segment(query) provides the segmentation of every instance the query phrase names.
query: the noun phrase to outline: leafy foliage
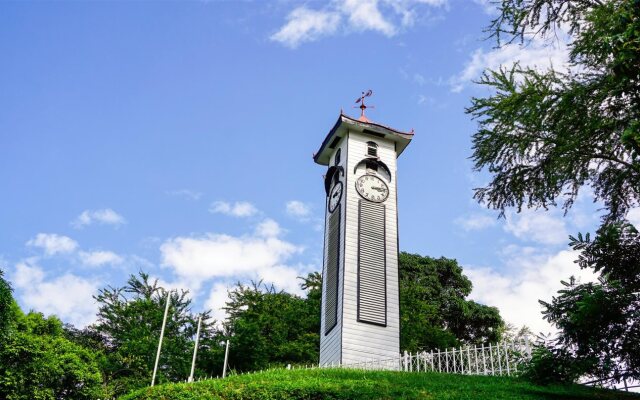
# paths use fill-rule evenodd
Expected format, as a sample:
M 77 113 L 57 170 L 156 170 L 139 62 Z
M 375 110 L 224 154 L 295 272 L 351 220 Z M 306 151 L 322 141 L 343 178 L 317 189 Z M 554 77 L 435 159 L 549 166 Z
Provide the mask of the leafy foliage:
M 596 238 L 592 243 L 588 235 L 572 238 L 571 246 L 581 253 L 577 264 L 600 274 L 599 283 L 578 284 L 572 278 L 550 303 L 543 302 L 545 318 L 560 329 L 560 335 L 538 351 L 529 372 L 536 380 L 574 379 L 581 374 L 618 378 L 640 376 L 638 310 L 639 251 L 637 231 L 623 221 L 629 209 L 638 206 L 640 199 L 640 3 L 636 0 L 502 0 L 499 14 L 487 31 L 500 45 L 514 41 L 524 43 L 533 40 L 553 40 L 559 35 L 570 35 L 570 72 L 562 73 L 554 70 L 540 71 L 515 65 L 485 72 L 479 83 L 493 90 L 487 98 L 472 98 L 472 104 L 466 111 L 479 121 L 479 128 L 473 137 L 473 157 L 476 170 L 486 170 L 493 176 L 487 186 L 475 189 L 475 199 L 503 212 L 509 207 L 549 207 L 562 199 L 565 212 L 569 209 L 583 187 L 592 187 L 595 200 L 604 203 L 606 212 Z
M 637 0 L 600 1 L 596 0 L 502 0 L 499 16 L 488 31 L 496 37 L 525 41 L 536 35 L 551 39 L 560 27 L 568 27 L 574 38 L 570 45 L 570 59 L 575 72 L 566 74 L 551 70 L 543 72 L 515 65 L 485 72 L 479 83 L 493 89 L 493 94 L 485 98 L 474 98 L 467 112 L 479 121 L 479 129 L 473 136 L 473 158 L 476 170 L 487 169 L 493 177 L 487 186 L 476 189 L 475 198 L 503 212 L 507 207 L 549 207 L 563 196 L 565 209 L 570 208 L 581 187 L 588 185 L 593 188 L 596 200 L 604 202 L 608 211 L 606 221 L 618 220 L 640 200 L 640 37 L 640 9 Z
M 276 291 L 273 286 L 267 286 L 255 282 L 250 286 L 239 284 L 229 292 L 230 300 L 227 304 L 226 309 L 229 315 L 224 325 L 226 333 L 230 341 L 230 367 L 239 371 L 256 370 L 278 365 L 295 364 L 314 364 L 318 362 L 320 320 L 321 278 L 319 273 L 311 273 L 303 281 L 302 286 L 307 292 L 307 299 L 281 291 Z
M 472 376 L 430 373 L 404 373 L 388 371 L 338 370 L 332 369 L 316 369 L 312 370 L 275 370 L 252 374 L 234 376 L 224 379 L 211 380 L 187 384 L 172 384 L 143 389 L 124 397 L 123 400 L 159 400 L 226 399 L 261 400 L 265 399 L 294 400 L 317 400 L 321 399 L 338 400 L 436 399 L 513 400 L 630 400 L 639 398 L 637 394 L 601 390 L 578 385 L 560 385 L 538 386 L 517 378 L 486 376 Z
M 168 292 L 159 286 L 157 281 L 150 281 L 147 274 L 141 273 L 137 276 L 131 276 L 123 288 L 103 288 L 95 298 L 99 304 L 98 321 L 93 329 L 86 330 L 80 334 L 81 340 L 90 343 L 100 342 L 106 357 L 103 367 L 107 382 L 113 395 L 123 394 L 135 388 L 149 385 L 154 364 L 167 296 L 169 295 L 170 306 L 158 371 L 157 382 L 178 381 L 186 379 L 189 374 L 198 316 L 190 312 L 191 301 L 186 291 Z M 201 345 L 213 352 L 221 351 L 212 324 L 209 312 L 202 313 Z M 205 361 L 203 365 L 212 366 Z M 202 373 L 207 372 L 199 368 Z
M 3 278 L 4 272 L 0 269 L 0 337 L 4 335 L 8 331 L 9 324 L 12 318 L 12 314 L 11 310 L 13 301 L 12 293 L 12 289 L 9 283 Z
M 42 314 L 32 312 L 26 315 L 19 311 L 16 304 L 14 311 L 15 318 L 0 347 L 0 397 L 13 400 L 50 399 L 93 399 L 103 397 L 102 376 L 97 360 L 92 351 L 67 340 L 64 336 L 61 322 L 55 317 L 44 318 Z
M 497 342 L 505 325 L 497 309 L 466 300 L 472 289 L 472 282 L 462 273 L 462 269 L 455 260 L 443 258 L 436 259 L 402 252 L 399 257 L 399 276 L 401 321 L 400 326 L 401 350 L 413 351 L 457 346 L 461 343 L 480 343 Z
M 640 378 L 640 234 L 631 224 L 622 223 L 602 226 L 593 242 L 587 237 L 572 238 L 571 246 L 581 252 L 578 262 L 581 267 L 591 269 L 602 274 L 598 283 L 577 284 L 572 278 L 569 282 L 564 282 L 565 288 L 549 303 L 543 302 L 545 318 L 556 325 L 560 329 L 560 333 L 554 344 L 555 348 L 563 349 L 566 353 L 563 359 L 569 358 L 574 364 L 583 366 L 582 371 L 601 378 L 613 377 L 617 380 L 624 378 Z
M 523 377 L 535 383 L 545 385 L 567 382 L 575 382 L 583 374 L 584 370 L 589 368 L 583 363 L 577 363 L 565 349 L 561 347 L 550 346 L 547 344 L 542 344 L 534 348 L 530 362 L 526 365 L 522 374 Z

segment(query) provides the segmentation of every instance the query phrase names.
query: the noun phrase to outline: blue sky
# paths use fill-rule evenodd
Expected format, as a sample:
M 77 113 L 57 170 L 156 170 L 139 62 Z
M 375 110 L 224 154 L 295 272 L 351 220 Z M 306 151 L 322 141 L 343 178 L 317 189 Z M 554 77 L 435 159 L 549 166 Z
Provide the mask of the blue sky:
M 547 299 L 560 287 L 559 280 L 579 272 L 566 245 L 568 234 L 594 229 L 598 212 L 587 191 L 566 218 L 560 211 L 511 213 L 504 220 L 472 200 L 472 188 L 485 183 L 488 176 L 472 171 L 470 139 L 476 125 L 463 111 L 473 97 L 487 94 L 471 82 L 486 68 L 518 61 L 531 66 L 565 68 L 566 49 L 560 41 L 548 48 L 536 40 L 524 49 L 515 45 L 496 50 L 481 32 L 495 13 L 483 0 L 337 0 L 329 2 L 5 2 L 0 4 L 0 180 L 3 200 L 0 209 L 0 267 L 6 271 L 22 307 L 55 314 L 79 326 L 92 322 L 96 309 L 91 297 L 100 287 L 124 285 L 128 275 L 143 269 L 167 285 L 191 289 L 197 309 L 211 307 L 220 318 L 227 285 L 261 278 L 291 292 L 298 290 L 297 276 L 322 268 L 323 170 L 311 158 L 342 109 L 356 116 L 353 102 L 362 90 L 373 89 L 369 119 L 403 130 L 415 129 L 415 139 L 399 160 L 399 223 L 401 251 L 458 259 L 474 283 L 473 299 L 499 307 L 507 321 L 539 330 L 549 330 L 539 316 L 538 297 Z

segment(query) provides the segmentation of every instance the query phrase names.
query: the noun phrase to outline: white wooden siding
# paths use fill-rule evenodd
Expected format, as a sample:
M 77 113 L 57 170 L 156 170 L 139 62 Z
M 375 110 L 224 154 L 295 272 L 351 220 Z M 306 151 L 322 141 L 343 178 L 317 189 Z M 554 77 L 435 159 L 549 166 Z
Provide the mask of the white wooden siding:
M 397 244 L 396 183 L 396 155 L 394 142 L 355 132 L 349 132 L 347 160 L 345 171 L 347 176 L 345 188 L 347 203 L 345 209 L 346 217 L 344 239 L 345 243 L 344 254 L 345 258 L 342 327 L 342 363 L 359 362 L 376 358 L 387 358 L 396 357 L 399 352 L 399 308 L 397 259 L 398 255 Z M 357 321 L 357 287 L 358 205 L 361 198 L 357 193 L 355 187 L 355 180 L 364 173 L 364 168 L 359 168 L 354 174 L 353 167 L 367 155 L 367 141 L 373 141 L 378 144 L 378 155 L 391 171 L 391 181 L 387 183 L 389 187 L 389 197 L 384 203 L 386 209 L 385 218 L 386 231 L 385 235 L 387 294 L 387 326 L 378 326 Z
M 396 188 L 396 155 L 394 142 L 355 132 L 349 132 L 337 147 L 341 149 L 341 164 L 344 168 L 345 176 L 340 178 L 344 183 L 341 211 L 340 245 L 341 261 L 339 268 L 338 303 L 338 313 L 337 324 L 328 335 L 324 335 L 325 329 L 324 312 L 321 313 L 321 332 L 320 365 L 341 363 L 345 364 L 397 357 L 399 353 L 399 318 L 397 229 Z M 390 168 L 391 176 L 381 175 L 389 187 L 389 195 L 385 203 L 385 231 L 387 315 L 386 327 L 357 321 L 358 247 L 358 205 L 361 198 L 355 188 L 355 180 L 366 172 L 364 167 L 354 172 L 354 168 L 367 154 L 367 141 L 373 141 L 378 144 L 378 157 Z M 328 242 L 328 218 L 325 218 L 325 247 Z M 326 279 L 326 270 L 327 256 L 325 248 L 323 271 L 323 280 Z M 333 165 L 334 152 L 328 165 Z M 323 306 L 325 301 L 325 290 L 323 290 Z

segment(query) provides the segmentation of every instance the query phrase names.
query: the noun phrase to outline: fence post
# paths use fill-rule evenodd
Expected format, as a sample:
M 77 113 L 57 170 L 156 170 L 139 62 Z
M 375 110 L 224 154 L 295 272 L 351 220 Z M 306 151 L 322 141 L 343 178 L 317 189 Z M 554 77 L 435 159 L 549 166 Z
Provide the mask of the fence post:
M 501 358 L 500 349 L 500 344 L 498 343 L 495 347 L 497 355 L 499 368 L 499 375 L 502 375 L 503 373 Z
M 506 361 L 507 375 L 510 376 L 509 356 L 509 350 L 507 344 L 507 342 L 504 342 L 504 348 Z
M 526 351 L 530 360 L 531 357 L 531 349 L 530 344 L 528 338 L 528 336 L 525 336 L 525 345 Z
M 479 349 L 476 345 L 474 348 L 474 354 L 476 369 L 476 374 L 479 375 L 480 369 L 479 371 L 478 355 L 478 351 Z
M 407 354 L 406 350 L 405 350 L 402 355 L 401 358 L 402 361 L 401 362 L 402 371 L 405 371 L 406 369 L 406 354 Z
M 434 362 L 434 358 L 433 351 L 432 349 L 430 353 L 431 355 L 431 372 L 434 372 L 435 371 Z
M 449 366 L 448 357 L 447 349 L 445 346 L 445 365 L 446 371 L 448 374 L 449 370 Z
M 471 376 L 472 373 L 471 370 L 472 370 L 471 366 L 470 349 L 470 345 L 468 345 L 467 348 L 467 354 L 468 368 L 468 372 Z
M 482 343 L 482 357 L 484 369 L 484 375 L 487 375 L 486 356 L 485 355 L 484 343 Z
M 519 362 L 519 358 L 517 357 L 515 357 L 518 353 L 519 351 L 517 350 L 515 342 L 512 342 L 512 354 L 514 355 L 514 360 L 513 364 L 514 372 L 517 373 L 517 366 Z
M 455 352 L 455 348 L 452 348 L 451 354 L 452 358 L 452 373 L 455 373 L 456 371 L 456 363 Z
M 495 372 L 493 360 L 493 353 L 491 343 L 489 343 L 490 362 L 491 370 L 491 374 L 494 375 L 495 375 Z

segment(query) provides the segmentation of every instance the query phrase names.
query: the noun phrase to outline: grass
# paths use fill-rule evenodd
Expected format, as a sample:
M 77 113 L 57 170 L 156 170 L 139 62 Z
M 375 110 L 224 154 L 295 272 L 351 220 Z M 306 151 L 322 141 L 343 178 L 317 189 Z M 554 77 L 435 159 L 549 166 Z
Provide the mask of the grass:
M 245 375 L 232 376 L 225 379 L 216 379 L 192 383 L 168 384 L 138 390 L 123 397 L 122 400 L 259 400 L 318 400 L 325 399 L 329 400 L 418 399 L 448 400 L 453 399 L 486 400 L 597 400 L 619 399 L 640 400 L 640 395 L 629 393 L 591 388 L 579 385 L 562 385 L 540 386 L 534 385 L 522 379 L 510 377 L 473 376 L 431 373 L 421 373 L 335 369 L 311 369 L 309 370 L 275 370 Z

